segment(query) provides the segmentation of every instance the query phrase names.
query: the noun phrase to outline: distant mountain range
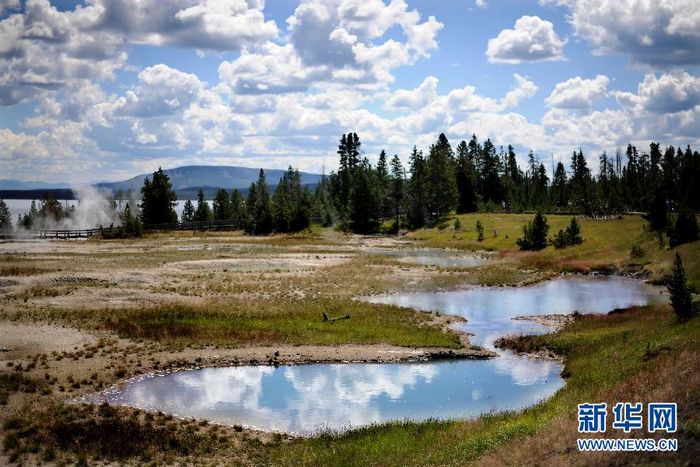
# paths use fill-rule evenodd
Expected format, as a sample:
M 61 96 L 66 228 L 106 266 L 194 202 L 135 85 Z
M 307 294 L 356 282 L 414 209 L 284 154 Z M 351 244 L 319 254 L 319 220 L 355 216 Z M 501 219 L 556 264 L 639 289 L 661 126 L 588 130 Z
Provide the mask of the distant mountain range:
M 179 199 L 194 199 L 199 189 L 203 189 L 207 198 L 212 198 L 214 193 L 221 187 L 227 190 L 238 189 L 245 193 L 252 183 L 258 180 L 259 169 L 235 166 L 185 166 L 176 168 L 163 170 L 169 177 L 174 189 L 178 194 Z M 39 182 L 27 182 L 15 180 L 0 180 L 0 198 L 24 198 L 23 190 L 32 190 L 26 192 L 26 199 L 37 198 L 37 192 L 60 192 L 64 196 L 66 184 Z M 120 190 L 125 196 L 129 191 L 138 193 L 146 177 L 152 178 L 152 173 L 138 175 L 125 181 L 97 183 L 91 186 L 117 194 Z M 285 171 L 280 169 L 264 169 L 267 181 L 270 186 L 276 186 Z M 322 178 L 320 174 L 301 172 L 300 176 L 302 185 L 316 186 Z
M 9 179 L 0 179 L 0 190 L 23 190 L 46 189 L 55 189 L 68 188 L 68 184 L 54 183 L 50 183 L 38 181 L 24 181 Z

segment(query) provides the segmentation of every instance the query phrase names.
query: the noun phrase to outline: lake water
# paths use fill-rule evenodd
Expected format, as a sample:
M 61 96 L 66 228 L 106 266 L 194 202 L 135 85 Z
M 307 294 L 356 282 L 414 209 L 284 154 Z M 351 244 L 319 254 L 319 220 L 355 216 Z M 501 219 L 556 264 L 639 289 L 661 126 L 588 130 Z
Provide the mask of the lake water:
M 30 199 L 7 199 L 5 201 L 11 213 L 13 225 L 15 224 L 19 215 L 23 215 L 29 211 L 32 200 Z M 177 214 L 179 219 L 181 216 L 186 200 L 179 200 L 174 208 Z M 78 204 L 78 200 L 59 200 L 62 205 L 69 207 Z M 126 201 L 120 201 L 119 204 L 122 209 L 126 205 Z M 41 203 L 41 199 L 36 199 L 36 207 L 39 208 Z M 208 199 L 207 203 L 213 208 L 213 201 Z M 196 209 L 196 199 L 193 203 Z
M 565 384 L 560 375 L 562 366 L 557 362 L 519 356 L 498 350 L 499 357 L 489 360 L 470 360 L 393 364 L 315 364 L 296 366 L 249 366 L 192 370 L 163 375 L 150 375 L 129 382 L 124 388 L 112 389 L 86 399 L 89 403 L 104 401 L 187 417 L 194 417 L 231 425 L 236 424 L 260 429 L 309 434 L 323 430 L 339 430 L 392 420 L 413 420 L 467 418 L 486 413 L 527 407 L 551 396 Z M 568 277 L 524 288 L 477 288 L 446 292 L 387 295 L 368 298 L 373 303 L 388 303 L 463 316 L 470 320 L 459 327 L 474 334 L 472 341 L 490 348 L 496 338 L 512 332 L 541 333 L 548 330 L 544 326 L 511 318 L 522 315 L 559 314 L 574 312 L 601 313 L 622 307 L 667 300 L 657 288 L 629 279 L 614 277 Z

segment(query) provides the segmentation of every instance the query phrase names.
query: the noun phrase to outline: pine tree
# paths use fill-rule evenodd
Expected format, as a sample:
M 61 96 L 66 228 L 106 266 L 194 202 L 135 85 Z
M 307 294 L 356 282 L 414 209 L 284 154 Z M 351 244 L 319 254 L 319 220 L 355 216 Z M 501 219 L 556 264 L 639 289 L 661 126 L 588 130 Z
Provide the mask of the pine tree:
M 330 227 L 334 221 L 334 211 L 331 193 L 331 183 L 328 178 L 324 174 L 320 180 L 313 197 L 313 204 L 312 212 L 313 222 L 319 223 L 325 227 Z
M 673 268 L 672 275 L 667 286 L 670 293 L 671 304 L 675 313 L 679 319 L 684 320 L 690 319 L 694 313 L 691 292 L 687 284 L 686 274 L 683 265 L 680 253 L 676 251 Z
M 398 234 L 401 224 L 400 220 L 401 218 L 402 207 L 404 200 L 404 170 L 402 164 L 398 155 L 394 155 L 391 162 L 391 183 L 390 194 L 392 209 L 395 220 L 395 229 Z
M 643 216 L 649 223 L 650 230 L 659 232 L 663 232 L 668 228 L 669 220 L 668 209 L 664 195 L 658 190 L 656 190 L 650 195 L 651 199 L 651 204 L 647 213 Z
M 231 204 L 229 196 L 228 191 L 224 189 L 218 189 L 216 193 L 215 197 L 213 201 L 213 217 L 215 221 L 225 221 L 230 219 L 231 215 Z
M 378 187 L 378 194 L 380 202 L 380 217 L 385 218 L 391 215 L 392 210 L 391 201 L 388 196 L 389 184 L 389 170 L 386 151 L 382 150 L 379 156 L 376 168 Z
M 231 196 L 231 221 L 235 224 L 236 228 L 244 228 L 245 224 L 246 217 L 245 208 L 245 204 L 242 196 L 238 189 L 233 189 Z
M 662 175 L 662 183 L 665 197 L 675 205 L 679 200 L 679 164 L 683 156 L 683 152 L 680 153 L 678 158 L 676 158 L 676 152 L 673 146 L 669 146 L 664 153 L 663 159 L 661 163 Z
M 135 237 L 139 237 L 142 233 L 142 224 L 138 216 L 133 214 L 129 203 L 127 203 L 121 217 L 122 217 L 122 221 L 123 229 L 127 236 Z
M 275 229 L 279 232 L 296 232 L 304 229 L 308 227 L 310 222 L 309 214 L 311 202 L 308 190 L 302 188 L 301 183 L 301 178 L 299 172 L 290 166 L 280 180 L 273 196 L 272 203 L 274 212 L 275 224 Z
M 443 217 L 456 207 L 457 197 L 457 190 L 455 178 L 453 162 L 454 158 L 451 147 L 444 134 L 440 134 L 436 143 L 432 145 L 425 165 L 426 169 L 426 188 L 427 192 L 426 207 L 428 214 L 435 224 Z
M 585 158 L 581 150 L 577 152 L 575 150 L 572 157 L 572 173 L 570 181 L 570 197 L 575 208 L 589 217 L 594 215 L 593 208 L 594 203 L 593 186 L 593 180 Z
M 572 217 L 569 225 L 566 230 L 565 234 L 566 238 L 566 246 L 572 246 L 577 245 L 582 243 L 583 239 L 581 235 L 581 229 L 580 225 L 577 220 L 576 217 Z
M 337 153 L 339 157 L 339 167 L 337 175 L 337 186 L 335 200 L 336 205 L 342 218 L 346 220 L 349 210 L 349 206 L 351 183 L 351 169 L 349 164 L 348 145 L 348 137 L 343 133 L 339 144 Z
M 39 211 L 39 216 L 42 222 L 46 225 L 53 225 L 66 217 L 66 213 L 62 205 L 50 193 L 46 193 L 42 199 Z
M 4 200 L 0 199 L 0 233 L 7 233 L 12 231 L 13 227 L 12 223 L 11 214 L 9 208 Z
M 501 161 L 496 153 L 496 149 L 489 138 L 484 143 L 482 150 L 482 189 L 481 191 L 483 202 L 487 203 L 490 202 L 500 205 L 503 200 L 503 189 L 500 176 L 501 168 Z
M 197 207 L 194 216 L 194 220 L 198 222 L 208 222 L 213 220 L 213 214 L 209 205 L 205 197 L 204 191 L 201 188 L 198 193 Z
M 249 188 L 247 200 L 245 204 L 246 207 L 244 227 L 245 231 L 250 234 L 254 234 L 256 229 L 256 211 L 258 204 L 257 184 L 253 182 Z
M 523 175 L 518 166 L 515 152 L 512 145 L 508 145 L 507 152 L 504 159 L 504 169 L 503 182 L 505 209 L 509 212 L 522 210 L 523 206 Z
M 353 189 L 351 195 L 351 227 L 354 232 L 365 234 L 377 232 L 380 224 L 379 213 L 379 192 L 376 172 L 371 166 L 368 160 L 365 157 L 355 168 L 353 183 Z
M 457 213 L 468 213 L 476 211 L 477 207 L 476 178 L 476 174 L 474 166 L 469 154 L 469 149 L 466 142 L 462 141 L 457 148 L 457 157 L 455 178 L 458 195 Z
M 193 204 L 191 200 L 187 200 L 184 205 L 182 214 L 181 219 L 182 223 L 190 223 L 194 221 L 195 209 Z
M 468 144 L 468 156 L 474 166 L 476 174 L 476 185 L 477 193 L 483 194 L 483 179 L 484 167 L 482 154 L 483 154 L 482 148 L 478 141 L 477 137 L 474 133 Z
M 558 208 L 566 207 L 568 204 L 567 181 L 567 177 L 565 168 L 563 162 L 558 162 L 555 169 L 552 187 L 552 193 L 553 201 Z
M 698 223 L 695 215 L 691 210 L 684 206 L 679 211 L 673 224 L 670 229 L 669 236 L 669 243 L 672 248 L 678 245 L 698 240 Z
M 517 240 L 517 243 L 521 250 L 540 250 L 546 247 L 549 228 L 546 218 L 542 212 L 538 211 L 533 220 L 523 227 L 523 237 Z
M 425 161 L 422 151 L 420 151 L 414 146 L 409 160 L 411 177 L 408 184 L 409 205 L 408 216 L 408 221 L 409 227 L 414 229 L 422 227 L 426 224 L 428 216 L 426 207 L 427 201 L 427 187 Z
M 248 231 L 257 235 L 262 235 L 271 233 L 274 227 L 272 206 L 269 193 L 269 189 L 265 177 L 264 170 L 260 169 L 258 181 L 252 185 L 249 193 L 248 204 L 249 222 L 248 227 Z
M 141 195 L 142 199 L 140 204 L 141 218 L 144 224 L 156 224 L 173 223 L 177 222 L 177 214 L 174 208 L 177 203 L 177 195 L 173 189 L 168 176 L 160 167 L 154 174 L 151 181 L 147 177 L 141 190 Z

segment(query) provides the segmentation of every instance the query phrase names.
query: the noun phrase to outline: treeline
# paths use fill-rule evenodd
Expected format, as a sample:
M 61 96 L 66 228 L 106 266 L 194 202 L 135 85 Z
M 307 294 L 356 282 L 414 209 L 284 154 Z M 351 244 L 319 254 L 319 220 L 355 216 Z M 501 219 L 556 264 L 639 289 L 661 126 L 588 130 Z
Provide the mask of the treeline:
M 224 189 L 218 189 L 211 207 L 206 199 L 203 190 L 199 191 L 196 206 L 190 199 L 185 202 L 180 220 L 184 223 L 219 221 L 228 221 L 234 227 L 243 229 L 250 234 L 267 234 L 273 232 L 296 232 L 308 228 L 312 221 L 328 226 L 333 223 L 331 204 L 324 194 L 327 190 L 327 181 L 322 181 L 313 194 L 309 188 L 301 185 L 301 178 L 298 170 L 290 167 L 280 179 L 272 195 L 263 169 L 260 170 L 258 180 L 251 184 L 245 199 L 236 188 L 230 193 Z M 179 222 L 175 209 L 177 198 L 167 175 L 160 169 L 153 174 L 152 179 L 146 179 L 141 190 L 140 221 L 147 225 L 169 224 Z
M 383 221 L 393 219 L 392 231 L 400 227 L 416 228 L 436 224 L 449 212 L 466 213 L 480 211 L 520 212 L 524 211 L 567 212 L 593 217 L 616 214 L 626 211 L 640 211 L 648 214 L 653 229 L 661 231 L 672 229 L 679 216 L 686 217 L 700 209 L 700 154 L 689 147 L 683 149 L 670 146 L 663 151 L 659 143 L 651 143 L 649 153 L 641 152 L 630 144 L 624 154 L 619 150 L 613 157 L 604 152 L 599 158 L 599 173 L 594 177 L 582 150 L 573 151 L 568 169 L 562 162 L 556 163 L 551 181 L 545 165 L 533 152 L 529 153 L 525 170 L 519 166 L 513 146 L 498 150 L 489 138 L 482 145 L 475 135 L 468 141 L 461 141 L 454 150 L 443 133 L 425 154 L 415 146 L 410 156 L 407 174 L 396 155 L 388 165 L 386 153 L 382 151 L 374 168 L 360 150 L 361 144 L 357 133 L 342 135 L 338 148 L 339 170 L 330 175 L 330 193 L 334 212 L 344 228 L 363 233 L 376 232 Z
M 29 230 L 33 229 L 50 228 L 65 219 L 71 218 L 75 211 L 75 205 L 65 206 L 54 198 L 52 194 L 48 193 L 44 193 L 41 201 L 37 204 L 35 200 L 32 201 L 28 212 L 18 215 L 16 226 L 18 228 Z M 0 231 L 9 232 L 13 230 L 11 215 L 8 207 L 4 200 L 0 200 Z
M 469 141 L 460 141 L 454 149 L 443 133 L 425 152 L 414 147 L 405 168 L 397 154 L 391 158 L 382 150 L 375 165 L 364 154 L 359 136 L 352 132 L 341 136 L 337 150 L 338 170 L 323 178 L 313 192 L 301 184 L 298 171 L 289 167 L 272 194 L 261 168 L 258 181 L 252 184 L 246 198 L 237 190 L 218 190 L 211 208 L 200 191 L 196 205 L 189 200 L 185 203 L 181 222 L 231 221 L 250 233 L 291 232 L 306 229 L 312 222 L 360 233 L 395 232 L 400 228 L 413 229 L 437 224 L 450 213 L 539 211 L 544 212 L 563 212 L 594 217 L 618 214 L 625 211 L 639 211 L 647 214 L 652 229 L 669 233 L 673 244 L 675 225 L 695 221 L 694 214 L 700 207 L 700 154 L 690 148 L 661 147 L 658 143 L 651 143 L 648 152 L 641 152 L 632 144 L 611 156 L 604 152 L 599 158 L 599 173 L 594 177 L 582 150 L 573 151 L 568 166 L 559 161 L 554 167 L 551 180 L 545 162 L 532 152 L 528 154 L 526 167 L 519 166 L 513 146 L 498 149 L 488 138 L 482 144 L 474 134 Z M 148 225 L 178 221 L 174 208 L 176 196 L 166 175 L 160 169 L 142 187 L 141 220 Z
M 302 185 L 299 172 L 290 166 L 272 192 L 261 168 L 257 182 L 252 183 L 246 197 L 237 190 L 219 189 L 210 207 L 201 189 L 195 204 L 187 199 L 180 219 L 176 213 L 177 196 L 167 175 L 160 169 L 144 180 L 140 203 L 131 201 L 123 212 L 122 223 L 128 234 L 138 234 L 143 225 L 171 224 L 177 222 L 225 221 L 252 234 L 301 231 L 316 223 L 359 233 L 396 232 L 401 228 L 413 229 L 439 224 L 449 213 L 490 212 L 561 212 L 596 217 L 634 211 L 645 213 L 652 229 L 669 235 L 671 244 L 677 244 L 697 237 L 695 213 L 700 209 L 700 154 L 690 148 L 661 147 L 658 143 L 651 143 L 647 152 L 630 145 L 612 155 L 600 154 L 598 174 L 594 176 L 582 151 L 574 150 L 568 164 L 553 163 L 551 180 L 545 162 L 532 152 L 528 154 L 526 167 L 519 166 L 513 146 L 497 148 L 488 138 L 482 144 L 474 134 L 469 141 L 460 141 L 454 149 L 443 133 L 425 152 L 414 146 L 405 167 L 397 154 L 390 158 L 385 151 L 381 151 L 377 163 L 373 165 L 365 155 L 359 136 L 352 132 L 341 136 L 337 150 L 338 170 L 323 178 L 313 191 Z M 56 219 L 68 214 L 56 200 L 45 199 L 39 207 L 34 206 L 17 223 L 23 227 L 34 228 L 44 218 Z M 564 242 L 565 236 L 559 236 L 558 243 Z M 4 218 L 0 208 L 0 221 Z

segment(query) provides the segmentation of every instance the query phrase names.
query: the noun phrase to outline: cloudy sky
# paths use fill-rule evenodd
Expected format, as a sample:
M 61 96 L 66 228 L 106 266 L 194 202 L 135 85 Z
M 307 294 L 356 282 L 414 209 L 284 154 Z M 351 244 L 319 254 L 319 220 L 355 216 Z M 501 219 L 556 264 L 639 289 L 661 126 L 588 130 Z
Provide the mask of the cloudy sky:
M 374 160 L 382 147 L 406 160 L 413 144 L 425 149 L 441 131 L 454 143 L 475 133 L 482 140 L 489 137 L 498 145 L 514 144 L 522 160 L 531 148 L 544 160 L 567 158 L 580 145 L 592 163 L 604 149 L 610 152 L 629 142 L 646 147 L 651 139 L 667 144 L 700 146 L 700 8 L 697 0 L 84 0 L 0 0 L 0 178 L 78 183 L 120 179 L 157 168 L 196 164 L 219 164 L 277 168 L 293 165 L 307 171 L 334 170 L 338 135 L 353 130 L 360 135 L 366 155 Z

